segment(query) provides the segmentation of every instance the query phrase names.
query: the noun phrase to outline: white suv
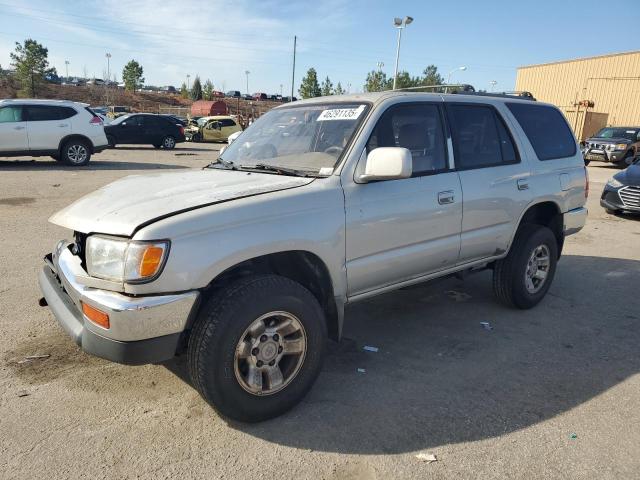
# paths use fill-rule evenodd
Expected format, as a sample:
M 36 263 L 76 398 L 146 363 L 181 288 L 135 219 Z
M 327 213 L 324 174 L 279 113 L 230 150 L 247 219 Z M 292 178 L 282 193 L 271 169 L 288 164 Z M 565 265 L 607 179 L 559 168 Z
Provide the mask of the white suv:
M 15 100 L 0 100 L 0 156 L 49 156 L 68 165 L 79 166 L 86 165 L 90 160 L 91 155 L 101 151 L 108 147 L 102 121 L 86 104 L 69 101 L 19 99 Z

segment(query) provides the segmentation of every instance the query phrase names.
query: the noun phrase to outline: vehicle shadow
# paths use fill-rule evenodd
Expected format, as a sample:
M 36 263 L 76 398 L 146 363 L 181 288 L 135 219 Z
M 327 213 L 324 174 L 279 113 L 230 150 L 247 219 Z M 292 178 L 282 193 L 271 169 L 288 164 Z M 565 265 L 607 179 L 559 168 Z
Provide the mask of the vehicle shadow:
M 138 145 L 118 145 L 114 148 L 105 151 L 113 151 L 124 150 L 128 151 L 145 150 L 149 150 L 156 151 L 162 154 L 169 154 L 173 152 L 186 151 L 211 152 L 218 152 L 220 148 L 191 147 L 187 147 L 177 146 L 173 149 L 169 150 L 161 149 L 157 149 L 152 146 Z
M 343 342 L 332 345 L 321 374 L 314 388 L 300 405 L 279 418 L 253 425 L 229 422 L 229 426 L 269 442 L 317 451 L 367 454 L 398 453 L 500 436 L 544 421 L 568 411 L 602 393 L 640 371 L 640 315 L 637 302 L 616 302 L 616 309 L 611 308 L 611 292 L 616 292 L 616 298 L 635 298 L 635 287 L 640 281 L 640 261 L 571 255 L 562 258 L 553 286 L 543 302 L 529 312 L 504 308 L 494 301 L 491 290 L 491 272 L 480 273 L 462 280 L 452 279 L 401 290 L 353 306 L 348 310 Z M 166 366 L 188 382 L 183 360 Z M 379 348 L 376 353 L 363 350 L 365 344 Z M 484 328 L 479 322 L 489 322 L 490 327 Z
M 192 167 L 181 165 L 165 163 L 135 162 L 125 161 L 120 162 L 96 159 L 91 161 L 87 166 L 79 167 L 68 166 L 55 161 L 39 160 L 30 159 L 10 160 L 0 160 L 0 171 L 57 171 L 61 170 L 76 171 L 121 170 L 144 170 L 167 169 L 183 169 Z

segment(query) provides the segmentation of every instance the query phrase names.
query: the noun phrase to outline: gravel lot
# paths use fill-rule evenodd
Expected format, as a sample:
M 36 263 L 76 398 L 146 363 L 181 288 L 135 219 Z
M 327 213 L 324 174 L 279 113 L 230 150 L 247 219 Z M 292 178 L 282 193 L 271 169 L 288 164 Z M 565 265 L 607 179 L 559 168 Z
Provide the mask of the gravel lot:
M 66 168 L 48 159 L 0 159 L 0 328 L 0 478 L 302 478 L 319 479 L 460 478 L 638 478 L 640 474 L 640 304 L 640 218 L 608 216 L 597 202 L 604 183 L 615 170 L 602 164 L 589 166 L 592 183 L 588 227 L 568 240 L 550 293 L 538 308 L 521 313 L 494 303 L 488 271 L 462 280 L 450 279 L 398 291 L 349 307 L 343 342 L 332 345 L 320 379 L 303 403 L 283 417 L 257 425 L 228 424 L 208 406 L 188 383 L 184 362 L 136 367 L 117 365 L 83 354 L 57 325 L 49 310 L 38 306 L 37 274 L 43 255 L 70 233 L 47 223 L 47 217 L 80 196 L 122 176 L 201 166 L 214 159 L 219 145 L 185 144 L 173 151 L 123 147 L 96 155 L 87 169 Z M 437 455 L 437 463 L 423 463 L 414 456 L 422 451 Z M 362 351 L 365 345 L 380 347 L 377 353 Z M 51 357 L 23 362 L 31 354 Z M 484 321 L 491 322 L 492 330 L 481 328 Z

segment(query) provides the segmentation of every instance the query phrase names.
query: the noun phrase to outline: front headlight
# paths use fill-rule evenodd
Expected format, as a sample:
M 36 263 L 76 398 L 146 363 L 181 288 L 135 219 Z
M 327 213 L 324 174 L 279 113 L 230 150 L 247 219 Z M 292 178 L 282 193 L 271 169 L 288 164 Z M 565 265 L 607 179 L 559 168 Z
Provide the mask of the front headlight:
M 616 144 L 615 147 L 616 150 L 625 150 L 627 148 L 627 144 L 623 143 L 619 144 Z
M 624 185 L 616 179 L 612 177 L 607 183 L 607 186 L 614 188 L 618 188 Z
M 87 238 L 86 253 L 86 262 L 89 275 L 108 280 L 120 282 L 139 282 L 150 281 L 159 274 L 165 262 L 169 248 L 169 241 L 157 241 L 145 242 L 93 235 Z

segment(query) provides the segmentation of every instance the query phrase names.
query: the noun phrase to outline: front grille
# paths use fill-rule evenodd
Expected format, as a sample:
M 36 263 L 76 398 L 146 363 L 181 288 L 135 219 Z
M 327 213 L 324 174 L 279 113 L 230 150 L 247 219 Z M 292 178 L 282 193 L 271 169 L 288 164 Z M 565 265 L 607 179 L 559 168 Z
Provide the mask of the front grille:
M 80 258 L 82 267 L 86 270 L 86 243 L 87 235 L 83 233 L 79 232 L 74 232 L 74 244 L 72 247 L 72 253 Z
M 618 192 L 620 197 L 624 205 L 630 207 L 640 207 L 640 187 L 636 186 L 628 186 L 621 188 Z

